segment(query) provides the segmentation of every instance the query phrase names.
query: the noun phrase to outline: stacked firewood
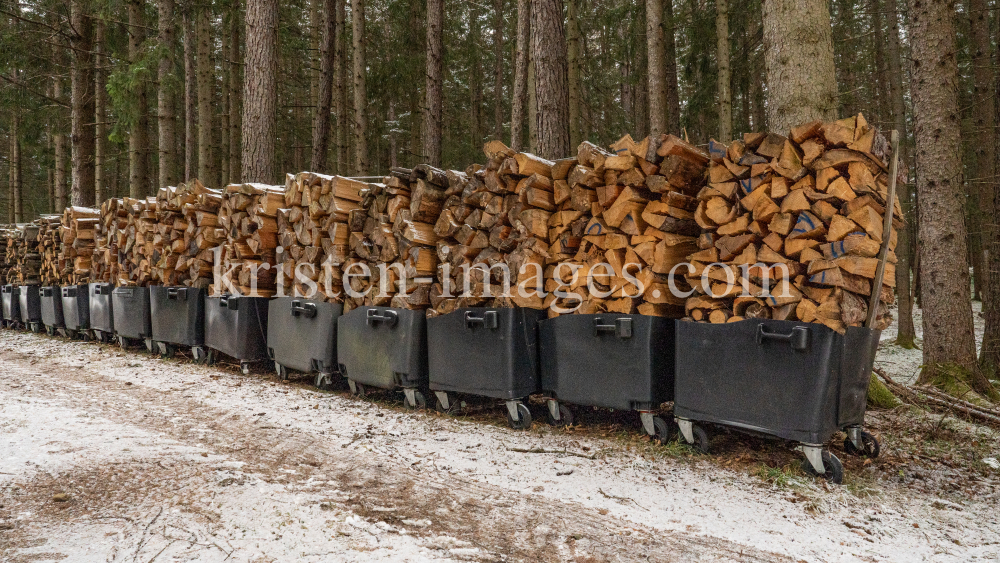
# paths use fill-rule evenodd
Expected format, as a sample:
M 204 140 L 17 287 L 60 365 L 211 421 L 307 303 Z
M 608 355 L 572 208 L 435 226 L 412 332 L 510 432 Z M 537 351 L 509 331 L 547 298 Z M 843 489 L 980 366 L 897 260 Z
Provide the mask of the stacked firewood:
M 13 249 L 15 245 L 14 239 L 17 235 L 16 226 L 10 225 L 8 226 L 0 226 L 0 285 L 5 285 L 9 283 L 14 283 L 12 278 L 9 282 L 8 279 L 16 265 L 16 254 Z
M 223 191 L 218 214 L 218 224 L 226 234 L 225 244 L 221 248 L 222 253 L 220 270 L 213 277 L 212 293 L 223 293 L 235 290 L 243 295 L 270 297 L 276 293 L 278 232 L 277 213 L 284 205 L 284 186 L 272 186 L 261 184 L 229 184 Z
M 61 286 L 64 262 L 61 257 L 60 246 L 60 225 L 61 215 L 42 215 L 33 223 L 38 225 L 37 244 L 37 251 L 41 259 L 41 265 L 39 273 L 42 286 Z
M 883 225 L 889 182 L 886 160 L 889 148 L 884 138 L 861 115 L 827 123 L 816 121 L 793 128 L 788 135 L 754 133 L 726 146 L 713 144 L 707 185 L 699 194 L 695 218 L 704 230 L 699 240 L 699 251 L 689 256 L 694 268 L 689 279 L 699 293 L 687 300 L 687 315 L 694 320 L 721 323 L 755 317 L 821 323 L 837 331 L 864 324 L 883 239 Z M 894 219 L 876 324 L 881 329 L 892 323 L 888 307 L 893 300 L 896 230 L 902 226 L 898 201 L 893 201 Z
M 368 184 L 358 180 L 309 172 L 302 172 L 295 175 L 287 175 L 283 209 L 279 210 L 277 216 L 281 271 L 278 282 L 285 294 L 339 303 L 343 302 L 342 267 L 350 256 L 348 222 L 350 212 L 359 208 L 363 194 L 368 192 Z
M 117 232 L 114 243 L 118 249 L 118 275 L 115 283 L 119 286 L 148 286 L 152 280 L 152 270 L 151 265 L 154 253 L 154 243 L 156 227 L 156 200 L 154 196 L 143 200 L 124 198 L 123 204 L 127 217 L 126 227 Z
M 7 275 L 10 283 L 21 285 L 36 285 L 41 283 L 41 277 L 40 273 L 42 264 L 41 257 L 38 251 L 38 234 L 40 230 L 40 221 L 36 220 L 17 229 L 16 236 L 8 240 L 8 262 L 13 256 L 14 267 L 12 271 L 14 280 L 10 280 L 11 274 Z
M 86 284 L 92 282 L 93 257 L 95 252 L 97 232 L 101 221 L 99 209 L 72 206 L 65 209 L 61 219 L 60 236 L 61 240 L 59 258 L 61 264 L 60 283 L 66 285 Z
M 91 278 L 93 282 L 110 283 L 117 281 L 119 272 L 117 237 L 119 232 L 127 229 L 128 215 L 123 200 L 111 198 L 101 204 L 99 220 L 95 237 L 95 248 L 93 256 Z
M 167 286 L 188 286 L 206 288 L 211 284 L 214 261 L 214 249 L 225 242 L 225 230 L 219 227 L 218 211 L 222 202 L 222 192 L 208 189 L 196 179 L 184 184 L 161 188 L 156 195 L 156 223 L 153 238 L 152 271 L 151 278 L 154 283 Z

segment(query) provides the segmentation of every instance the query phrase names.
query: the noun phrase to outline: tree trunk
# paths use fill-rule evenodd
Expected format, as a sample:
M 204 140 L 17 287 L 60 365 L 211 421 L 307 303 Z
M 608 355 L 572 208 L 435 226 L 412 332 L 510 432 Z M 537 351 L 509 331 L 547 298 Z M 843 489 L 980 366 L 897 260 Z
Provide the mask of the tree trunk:
M 244 21 L 240 14 L 240 0 L 233 0 L 230 19 L 229 60 L 228 76 L 229 84 L 228 111 L 230 116 L 229 125 L 229 168 L 227 177 L 223 179 L 223 183 L 235 182 L 240 181 L 242 175 L 241 156 L 241 135 L 242 105 L 241 101 L 242 87 L 240 72 L 240 44 L 241 28 Z
M 983 259 L 993 222 L 991 218 L 993 185 L 996 181 L 996 163 L 995 154 L 997 138 L 995 130 L 996 118 L 993 86 L 996 80 L 993 72 L 989 17 L 989 10 L 986 0 L 968 0 L 965 7 L 970 19 L 970 49 L 972 53 L 973 92 L 972 111 L 973 144 L 975 155 L 975 173 L 971 183 L 972 199 L 971 214 L 972 247 L 975 282 L 975 293 L 985 302 L 986 296 L 982 290 L 989 286 L 988 273 L 984 268 L 987 261 Z
M 331 105 L 335 70 L 336 32 L 336 0 L 323 0 L 320 20 L 321 24 L 319 78 L 316 91 L 316 111 L 313 118 L 312 136 L 312 149 L 310 169 L 317 172 L 324 172 L 327 168 L 327 158 L 329 146 L 331 119 Z
M 577 12 L 579 0 L 567 0 L 567 53 L 568 75 L 568 105 L 570 147 L 577 147 L 582 141 L 581 120 L 581 82 L 580 69 L 581 65 L 580 52 L 581 37 Z
M 816 119 L 831 120 L 837 117 L 838 102 L 829 8 L 827 0 L 763 0 L 763 21 L 768 90 L 767 119 L 770 130 L 785 134 L 793 127 Z
M 664 8 L 663 28 L 665 67 L 665 87 L 666 119 L 666 132 L 680 134 L 680 100 L 677 70 L 675 31 L 675 25 L 672 0 L 661 0 Z
M 443 44 L 443 34 L 444 6 L 443 0 L 427 0 L 426 41 L 426 68 L 425 107 L 423 117 L 423 144 L 422 151 L 424 159 L 433 166 L 440 167 L 442 154 L 441 142 L 442 132 Z
M 899 230 L 896 252 L 898 261 L 895 272 L 895 277 L 897 296 L 897 337 L 896 342 L 899 346 L 909 349 L 915 348 L 915 329 L 913 321 L 913 293 L 911 287 L 912 225 L 916 216 L 912 206 L 911 185 L 907 184 L 896 187 L 905 220 L 908 224 Z M 905 112 L 899 18 L 896 0 L 886 0 L 885 7 L 890 22 L 887 45 L 888 73 L 893 122 L 900 135 L 900 162 L 905 170 L 909 171 L 907 123 Z
M 242 126 L 242 171 L 240 182 L 273 182 L 275 178 L 275 152 L 277 85 L 277 49 L 278 7 L 277 0 L 248 0 L 246 7 L 246 31 L 243 109 Z
M 719 140 L 724 143 L 728 143 L 732 138 L 732 101 L 730 63 L 729 28 L 729 11 L 728 0 L 716 0 L 717 69 L 718 73 L 717 80 L 717 86 L 719 121 Z
M 66 166 L 67 148 L 67 138 L 64 132 L 64 125 L 61 108 L 56 108 L 53 129 L 55 181 L 54 194 L 54 213 L 61 213 L 67 205 L 67 170 Z M 61 76 L 56 73 L 53 77 L 53 85 L 52 90 L 54 99 L 62 101 L 63 97 L 63 84 Z M 59 67 L 63 65 L 62 44 L 57 39 L 53 44 L 53 59 Z
M 10 180 L 10 197 L 11 203 L 10 208 L 12 212 L 13 223 L 21 223 L 25 221 L 23 202 L 22 160 L 21 156 L 20 121 L 19 110 L 15 108 L 11 120 L 10 137 L 11 141 L 10 146 L 9 174 Z
M 494 116 L 493 137 L 500 140 L 503 136 L 503 108 L 504 104 L 503 81 L 504 56 L 503 49 L 504 16 L 503 12 L 504 0 L 494 0 L 493 44 L 494 52 Z
M 108 62 L 105 57 L 105 25 L 103 20 L 98 19 L 94 21 L 95 31 L 95 70 L 94 74 L 95 86 L 94 106 L 95 136 L 94 160 L 95 166 L 94 178 L 95 204 L 100 205 L 106 198 L 115 196 L 108 189 L 105 168 L 107 157 L 107 146 L 106 142 L 107 134 L 107 97 L 105 73 L 104 67 Z
M 667 123 L 666 92 L 666 66 L 664 58 L 663 0 L 646 0 L 646 24 L 648 72 L 649 106 L 649 126 L 651 135 L 656 136 L 669 131 Z
M 134 95 L 136 107 L 136 120 L 131 129 L 129 136 L 129 159 L 130 169 L 129 174 L 130 196 L 137 199 L 146 197 L 149 189 L 148 155 L 149 143 L 147 80 L 138 80 L 135 85 Z M 138 0 L 129 0 L 128 5 L 129 35 L 129 60 L 132 65 L 136 65 L 143 56 L 142 46 L 145 36 L 144 2 Z
M 1000 182 L 995 177 L 986 185 L 987 195 L 986 207 L 982 210 L 989 215 L 984 218 L 988 226 L 984 234 L 984 249 L 982 261 L 984 265 L 985 282 L 983 294 L 982 307 L 985 324 L 984 333 L 980 351 L 979 364 L 984 373 L 996 380 L 1000 371 L 1000 223 Z M 991 98 L 990 103 L 994 105 L 993 125 L 1000 123 L 1000 109 Z M 993 149 L 994 153 L 994 166 L 1000 168 L 996 156 L 1000 147 L 996 143 Z M 996 92 L 1000 92 L 1000 82 L 992 82 Z M 1000 144 L 1000 135 L 994 135 L 994 142 Z
M 367 94 L 366 87 L 367 69 L 366 65 L 365 16 L 364 0 L 352 0 L 353 66 L 353 78 L 354 118 L 353 122 L 354 144 L 354 171 L 356 175 L 362 176 L 368 173 L 368 153 L 366 136 L 367 120 Z
M 389 141 L 390 145 L 389 154 L 390 160 L 389 162 L 390 168 L 394 168 L 398 166 L 398 143 L 396 133 L 398 126 L 394 125 L 389 129 Z M 392 123 L 396 123 L 397 117 L 395 110 L 395 104 L 394 100 L 389 101 L 388 117 L 388 121 Z
M 563 7 L 562 0 L 532 0 L 532 51 L 535 68 L 536 83 L 535 87 L 538 110 L 536 119 L 538 136 L 538 152 L 544 158 L 552 159 L 565 157 L 570 154 L 567 65 L 566 45 L 563 24 Z
M 93 25 L 89 15 L 85 13 L 85 0 L 73 0 L 70 4 L 71 16 L 70 41 L 72 49 L 71 94 L 72 185 L 71 189 L 73 205 L 84 206 L 93 206 L 95 197 L 94 188 L 94 154 L 95 132 L 93 124 L 94 111 L 92 46 L 93 36 Z
M 213 42 L 211 24 L 211 3 L 200 7 L 196 15 L 197 37 L 197 91 L 198 113 L 198 177 L 206 185 L 216 185 L 215 170 L 213 154 L 214 144 L 214 138 L 213 131 L 215 126 L 213 111 L 214 77 L 214 65 L 212 59 Z
M 482 29 L 477 7 L 470 5 L 469 14 L 470 21 L 469 46 L 468 51 L 470 58 L 470 77 L 469 81 L 471 117 L 471 148 L 474 153 L 481 149 L 484 141 L 483 128 L 483 77 L 481 57 L 482 53 L 480 46 L 482 39 Z
M 176 126 L 174 84 L 174 60 L 175 24 L 174 20 L 175 4 L 174 0 L 158 0 L 158 42 L 160 46 L 160 58 L 158 68 L 159 89 L 158 94 L 158 115 L 159 183 L 160 187 L 174 185 L 177 181 L 176 148 Z
M 511 148 L 516 151 L 522 150 L 523 145 L 525 113 L 527 101 L 529 54 L 530 47 L 531 5 L 531 0 L 518 0 L 517 17 L 517 29 L 513 94 L 511 117 Z
M 969 382 L 979 393 L 996 395 L 977 368 L 966 245 L 967 235 L 961 197 L 962 173 L 960 126 L 957 85 L 958 81 L 954 11 L 951 2 L 929 2 L 910 0 L 910 30 L 913 70 L 911 90 L 914 108 L 921 259 L 920 273 L 923 310 L 923 368 L 918 382 L 927 384 L 939 376 L 952 375 L 954 366 L 970 374 Z
M 336 170 L 338 174 L 346 174 L 349 169 L 349 156 L 348 131 L 349 127 L 348 112 L 349 105 L 347 99 L 348 94 L 347 79 L 346 16 L 346 0 L 336 0 L 336 17 L 335 21 L 336 31 L 335 58 L 335 98 L 334 103 L 337 122 L 336 134 L 337 156 L 337 165 Z
M 195 51 L 194 23 L 195 16 L 192 5 L 188 4 L 183 15 L 183 27 L 184 39 L 183 43 L 185 88 L 184 98 L 185 128 L 184 161 L 184 178 L 187 182 L 195 177 L 198 169 L 197 162 L 197 135 L 196 112 L 197 105 Z
M 528 73 L 527 76 L 527 108 L 528 130 L 528 150 L 533 153 L 538 152 L 537 112 L 538 114 L 535 66 L 534 55 L 529 47 Z

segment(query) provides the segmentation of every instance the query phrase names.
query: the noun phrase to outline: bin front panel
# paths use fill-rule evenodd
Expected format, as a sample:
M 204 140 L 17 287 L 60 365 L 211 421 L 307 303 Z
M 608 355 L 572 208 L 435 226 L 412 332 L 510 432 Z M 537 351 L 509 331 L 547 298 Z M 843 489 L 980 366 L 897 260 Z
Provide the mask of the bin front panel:
M 115 333 L 112 292 L 114 288 L 112 284 L 106 283 L 91 283 L 88 287 L 91 329 L 98 330 L 107 333 Z
M 149 298 L 149 287 L 116 287 L 112 293 L 114 327 L 117 334 L 122 337 L 136 339 L 152 338 Z
M 595 315 L 567 315 L 542 321 L 540 330 L 541 386 L 561 401 L 581 405 L 620 409 L 651 408 L 674 398 L 674 323 L 672 319 L 640 315 L 614 314 Z
M 359 307 L 338 318 L 337 336 L 338 360 L 347 377 L 362 384 L 385 389 L 392 389 L 398 386 L 415 387 L 427 381 L 427 347 L 425 311 L 382 307 Z
M 881 332 L 882 331 L 858 327 L 848 327 L 846 333 L 841 337 L 844 341 L 840 373 L 840 380 L 838 426 L 842 428 L 849 425 L 863 425 L 867 404 L 867 394 Z
M 823 325 L 799 322 L 753 319 L 733 323 L 713 324 L 677 321 L 677 368 L 674 413 L 680 417 L 729 425 L 806 443 L 824 443 L 837 430 L 838 384 L 843 337 Z
M 204 344 L 204 300 L 207 292 L 203 289 L 186 287 L 170 287 L 159 286 L 150 288 L 150 310 L 152 339 L 158 341 L 187 346 L 200 346 Z
M 205 297 L 205 327 L 204 331 L 205 345 L 222 353 L 242 361 L 255 361 L 267 359 L 268 298 L 258 297 L 245 297 L 226 294 L 218 297 Z
M 9 321 L 21 321 L 20 306 L 20 292 L 16 285 L 6 285 L 0 288 L 0 300 L 2 300 L 2 311 L 3 319 Z
M 539 382 L 537 324 L 547 315 L 544 310 L 513 308 L 479 308 L 460 308 L 453 312 L 427 320 L 428 357 L 429 361 L 429 385 L 432 390 L 466 393 L 495 398 L 508 399 L 524 397 L 539 390 Z
M 286 367 L 307 373 L 316 369 L 328 373 L 332 372 L 337 366 L 337 320 L 340 316 L 343 308 L 342 304 L 329 303 L 296 297 L 281 297 L 269 301 L 268 326 L 268 343 L 275 361 Z
M 19 293 L 19 306 L 22 322 L 26 323 L 33 322 L 41 322 L 41 311 L 40 288 L 38 285 L 24 285 L 18 287 Z
M 89 289 L 88 285 L 70 285 L 61 288 L 61 298 L 65 327 L 70 330 L 81 330 L 90 328 L 89 298 Z
M 42 318 L 43 324 L 49 327 L 61 328 L 65 326 L 62 302 L 61 288 L 57 286 L 43 286 L 40 291 L 40 299 Z

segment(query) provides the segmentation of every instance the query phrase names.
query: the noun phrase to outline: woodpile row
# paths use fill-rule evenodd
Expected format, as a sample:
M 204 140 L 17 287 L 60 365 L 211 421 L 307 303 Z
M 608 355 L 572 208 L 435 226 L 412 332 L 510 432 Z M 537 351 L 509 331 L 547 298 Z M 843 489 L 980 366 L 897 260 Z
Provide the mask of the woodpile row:
M 847 326 L 861 326 L 865 321 L 883 237 L 883 223 L 888 191 L 887 142 L 860 115 L 828 123 L 816 121 L 792 129 L 787 135 L 751 133 L 727 146 L 712 144 L 707 186 L 699 192 L 695 220 L 705 230 L 697 242 L 700 250 L 689 257 L 695 269 L 690 278 L 691 284 L 700 293 L 687 299 L 686 314 L 693 320 L 720 323 L 755 317 L 821 323 L 842 333 Z M 887 306 L 893 302 L 896 229 L 903 228 L 898 200 L 893 202 L 894 221 L 875 327 L 886 328 L 892 319 Z M 723 263 L 709 270 L 708 292 L 699 279 L 711 263 Z M 761 290 L 766 280 L 770 284 L 768 297 Z M 789 272 L 788 283 L 783 282 L 782 266 Z M 750 296 L 742 296 L 744 283 L 750 288 Z M 727 292 L 727 278 L 737 281 Z
M 74 285 L 87 284 L 93 281 L 92 275 L 93 269 L 93 257 L 96 247 L 95 240 L 100 222 L 100 210 L 90 208 L 71 206 L 64 210 L 59 231 L 60 243 L 59 259 L 60 263 L 58 281 L 55 285 Z
M 232 288 L 238 290 L 240 294 L 270 297 L 276 294 L 278 233 L 277 214 L 285 204 L 285 187 L 248 183 L 227 185 L 222 192 L 218 215 L 218 225 L 222 230 L 218 243 L 223 244 L 221 266 L 217 276 L 213 277 L 213 286 L 209 293 L 227 293 Z
M 208 189 L 196 179 L 187 183 L 160 189 L 157 194 L 155 211 L 156 221 L 152 235 L 151 282 L 156 285 L 173 286 L 186 286 L 206 289 L 213 283 L 214 249 L 226 240 L 225 231 L 220 227 L 218 213 L 223 200 L 221 191 Z
M 8 264 L 12 265 L 7 275 L 8 284 L 22 285 L 41 284 L 41 256 L 38 251 L 38 234 L 40 230 L 40 221 L 36 220 L 35 222 L 18 227 L 7 239 L 6 259 Z
M 114 283 L 118 286 L 148 286 L 152 278 L 151 260 L 153 253 L 152 235 L 156 225 L 156 201 L 154 197 L 143 199 L 123 198 L 122 205 L 126 215 L 126 226 L 113 234 L 114 244 L 118 250 L 118 274 Z
M 43 215 L 33 222 L 38 228 L 38 233 L 36 238 L 37 250 L 41 260 L 41 265 L 39 271 L 39 278 L 42 286 L 59 286 L 64 262 L 61 256 L 60 247 L 60 238 L 61 215 Z
M 5 285 L 9 283 L 16 283 L 12 276 L 17 274 L 14 269 L 16 265 L 16 254 L 13 250 L 14 246 L 13 240 L 17 235 L 16 227 L 12 226 L 0 226 L 0 285 Z M 8 249 L 12 249 L 9 255 Z
M 126 229 L 128 222 L 128 214 L 124 204 L 124 200 L 119 198 L 112 198 L 102 203 L 100 210 L 100 218 L 95 236 L 95 248 L 93 256 L 91 278 L 94 283 L 116 283 L 120 274 L 118 247 L 118 232 Z

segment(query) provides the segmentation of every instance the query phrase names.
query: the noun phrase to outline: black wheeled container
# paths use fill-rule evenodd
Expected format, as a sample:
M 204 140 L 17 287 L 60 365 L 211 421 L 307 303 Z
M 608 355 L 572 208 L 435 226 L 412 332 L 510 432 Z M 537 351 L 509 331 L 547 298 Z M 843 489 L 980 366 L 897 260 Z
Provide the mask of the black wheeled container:
M 514 429 L 525 429 L 531 426 L 531 413 L 524 401 L 530 394 L 539 391 L 538 322 L 546 318 L 546 311 L 521 308 L 464 308 L 427 320 L 429 386 L 436 396 L 436 409 L 448 413 L 454 404 L 449 393 L 461 393 L 505 400 L 507 407 L 508 422 Z
M 5 326 L 9 327 L 13 327 L 17 325 L 21 322 L 19 291 L 18 286 L 9 284 L 0 287 L 0 304 L 2 304 L 2 319 Z
M 707 451 L 708 437 L 705 429 L 695 422 L 707 422 L 801 443 L 807 459 L 804 468 L 839 483 L 843 475 L 842 462 L 822 447 L 839 429 L 847 431 L 845 449 L 850 453 L 877 457 L 879 448 L 877 440 L 862 429 L 867 402 L 867 392 L 881 331 L 850 326 L 843 335 L 821 324 L 760 319 L 749 319 L 735 323 L 711 324 L 677 321 L 677 367 L 674 413 L 685 440 Z
M 40 332 L 42 328 L 41 301 L 40 285 L 22 285 L 18 287 L 19 293 L 19 307 L 23 324 L 34 332 Z
M 90 324 L 96 340 L 103 343 L 110 342 L 115 332 L 112 295 L 114 288 L 113 284 L 107 283 L 92 283 L 88 285 Z
M 318 388 L 332 388 L 332 374 L 338 370 L 337 351 L 337 322 L 342 313 L 343 305 L 296 297 L 280 297 L 269 301 L 268 308 L 267 343 L 269 355 L 274 362 L 277 374 L 283 379 L 288 379 L 288 368 L 307 373 L 316 373 L 315 383 Z
M 52 336 L 65 327 L 62 303 L 61 290 L 60 286 L 44 286 L 40 288 L 40 302 L 42 321 L 48 335 Z
M 561 403 L 638 411 L 645 432 L 663 442 L 669 437 L 669 424 L 652 413 L 662 403 L 674 399 L 674 319 L 646 315 L 609 313 L 593 315 L 565 315 L 540 322 L 541 386 L 547 396 L 549 422 L 558 425 L 572 423 L 572 412 Z
M 88 337 L 87 332 L 90 328 L 89 286 L 85 284 L 78 285 L 62 286 L 61 291 L 61 298 L 65 328 L 68 337 L 74 338 L 79 334 L 83 334 L 85 341 Z
M 127 347 L 130 340 L 142 340 L 150 352 L 154 351 L 152 335 L 149 294 L 149 287 L 116 287 L 112 292 L 112 309 L 114 320 L 114 328 L 118 338 L 119 345 L 123 348 Z
M 216 360 L 216 352 L 224 354 L 240 361 L 241 371 L 248 375 L 251 363 L 268 360 L 267 339 L 268 313 L 268 298 L 260 297 L 248 297 L 229 294 L 224 294 L 217 297 L 205 297 L 205 346 L 207 350 L 206 361 L 211 364 Z
M 416 391 L 427 382 L 428 365 L 427 352 L 426 311 L 396 308 L 363 306 L 354 309 L 338 318 L 337 339 L 338 358 L 341 374 L 347 378 L 352 394 L 365 395 L 367 386 L 388 390 L 404 389 L 408 405 L 415 405 L 417 400 Z
M 178 345 L 192 347 L 192 353 L 196 361 L 204 360 L 204 331 L 206 290 L 200 288 L 154 286 L 149 288 L 151 332 L 154 345 L 163 357 L 172 357 Z

